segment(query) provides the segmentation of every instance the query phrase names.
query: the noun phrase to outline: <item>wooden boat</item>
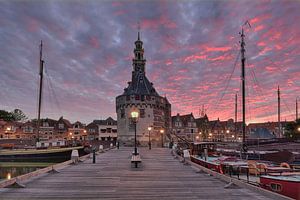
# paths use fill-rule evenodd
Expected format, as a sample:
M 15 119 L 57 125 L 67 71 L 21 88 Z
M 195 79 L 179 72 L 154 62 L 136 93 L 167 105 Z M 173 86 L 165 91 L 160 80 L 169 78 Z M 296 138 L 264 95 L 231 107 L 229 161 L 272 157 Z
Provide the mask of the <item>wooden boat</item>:
M 288 173 L 272 173 L 268 175 L 262 176 L 260 178 L 260 184 L 262 188 L 290 197 L 297 200 L 300 200 L 300 173 L 298 172 L 294 172 Z
M 67 147 L 61 148 L 39 149 L 34 149 L 4 150 L 0 150 L 0 162 L 37 162 L 35 161 L 42 162 L 62 162 L 71 159 L 71 156 L 72 150 L 78 150 L 80 156 L 87 154 L 86 149 L 82 146 L 78 146 L 80 147 Z

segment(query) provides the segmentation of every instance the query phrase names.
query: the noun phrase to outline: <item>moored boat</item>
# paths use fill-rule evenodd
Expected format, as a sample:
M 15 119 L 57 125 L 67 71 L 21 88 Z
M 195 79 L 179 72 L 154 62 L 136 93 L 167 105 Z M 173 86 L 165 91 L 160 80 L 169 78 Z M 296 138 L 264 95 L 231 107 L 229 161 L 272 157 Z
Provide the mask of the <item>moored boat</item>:
M 267 175 L 263 176 L 260 177 L 260 184 L 262 188 L 293 198 L 297 200 L 300 200 L 300 173 L 298 172 L 294 172 L 288 173 L 271 173 Z
M 38 149 L 30 149 L 8 150 L 0 150 L 0 162 L 17 162 L 15 161 L 21 162 L 19 161 L 33 162 L 37 161 L 40 162 L 60 162 L 65 161 L 71 159 L 71 154 L 73 150 L 78 150 L 80 156 L 87 154 L 87 153 L 82 145 L 78 147 L 70 147 L 60 148 Z

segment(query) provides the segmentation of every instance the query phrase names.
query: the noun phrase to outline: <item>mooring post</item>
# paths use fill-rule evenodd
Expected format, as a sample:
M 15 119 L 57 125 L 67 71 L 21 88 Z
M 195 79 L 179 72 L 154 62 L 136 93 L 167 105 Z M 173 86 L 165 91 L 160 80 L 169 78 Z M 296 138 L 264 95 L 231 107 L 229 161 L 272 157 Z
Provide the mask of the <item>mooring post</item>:
M 97 149 L 93 148 L 93 163 L 96 163 L 96 150 Z

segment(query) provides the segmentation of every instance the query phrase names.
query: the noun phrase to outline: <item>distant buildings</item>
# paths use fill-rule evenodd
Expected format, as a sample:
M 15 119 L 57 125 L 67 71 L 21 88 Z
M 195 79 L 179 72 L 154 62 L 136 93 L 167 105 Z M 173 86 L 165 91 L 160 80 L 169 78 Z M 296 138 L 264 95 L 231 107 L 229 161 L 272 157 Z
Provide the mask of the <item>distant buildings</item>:
M 0 120 L 0 140 L 12 139 L 35 140 L 39 137 L 40 142 L 40 146 L 46 145 L 46 141 L 48 142 L 47 145 L 54 146 L 58 146 L 62 145 L 66 141 L 89 141 L 93 140 L 112 141 L 116 141 L 117 137 L 117 121 L 110 117 L 105 120 L 95 120 L 91 123 L 86 126 L 86 125 L 78 121 L 72 124 L 70 121 L 61 117 L 57 120 L 47 118 L 41 120 L 39 131 L 39 134 L 37 134 L 37 124 L 36 120 L 28 121 L 24 123 L 7 121 Z
M 145 68 L 146 60 L 144 56 L 143 42 L 141 41 L 138 32 L 138 38 L 135 43 L 134 56 L 132 63 L 133 68 L 131 81 L 129 81 L 127 86 L 122 94 L 116 97 L 117 126 L 118 132 L 118 140 L 125 145 L 133 145 L 134 141 L 134 125 L 131 119 L 131 112 L 135 111 L 139 112 L 139 116 L 137 124 L 137 142 L 143 145 L 148 145 L 149 135 L 148 127 L 152 126 L 151 133 L 150 131 L 152 146 L 159 145 L 165 141 L 166 135 L 170 134 L 171 122 L 171 105 L 165 96 L 163 97 L 159 95 L 153 85 L 146 76 L 146 72 Z
M 172 129 L 173 133 L 174 133 L 180 137 L 183 138 L 188 141 L 193 141 L 200 136 L 197 137 L 198 133 L 198 128 L 194 117 L 192 113 L 191 114 L 183 115 L 181 115 L 177 114 L 176 116 L 172 116 Z

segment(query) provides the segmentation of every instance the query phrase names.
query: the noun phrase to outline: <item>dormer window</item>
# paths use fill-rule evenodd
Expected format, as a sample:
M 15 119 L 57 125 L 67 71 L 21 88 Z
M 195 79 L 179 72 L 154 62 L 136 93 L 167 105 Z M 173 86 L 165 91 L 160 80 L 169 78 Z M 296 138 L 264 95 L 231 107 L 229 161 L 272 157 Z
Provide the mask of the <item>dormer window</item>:
M 64 124 L 63 123 L 59 123 L 58 128 L 60 129 L 64 129 Z

